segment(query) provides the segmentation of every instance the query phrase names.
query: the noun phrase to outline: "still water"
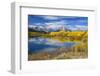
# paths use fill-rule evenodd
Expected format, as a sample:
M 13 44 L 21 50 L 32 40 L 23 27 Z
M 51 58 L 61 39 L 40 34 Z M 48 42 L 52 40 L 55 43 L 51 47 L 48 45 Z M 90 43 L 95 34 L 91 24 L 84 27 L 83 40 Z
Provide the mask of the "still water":
M 62 42 L 59 40 L 55 40 L 48 38 L 41 38 L 37 37 L 35 38 L 29 38 L 28 43 L 28 52 L 31 53 L 43 52 L 44 51 L 51 52 L 56 50 L 57 51 L 56 49 L 63 47 L 70 48 L 77 43 L 75 42 Z

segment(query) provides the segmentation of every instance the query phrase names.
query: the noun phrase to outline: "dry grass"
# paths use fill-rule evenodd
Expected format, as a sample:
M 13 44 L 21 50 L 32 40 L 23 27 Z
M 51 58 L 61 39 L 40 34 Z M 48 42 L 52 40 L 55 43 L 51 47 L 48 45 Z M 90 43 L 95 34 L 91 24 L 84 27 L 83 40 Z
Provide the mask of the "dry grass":
M 84 42 L 80 42 L 82 43 L 76 45 L 71 48 L 63 48 L 55 49 L 58 51 L 52 52 L 43 52 L 35 54 L 33 53 L 34 54 L 30 54 L 28 55 L 28 59 L 29 61 L 34 60 L 46 60 L 59 59 L 74 59 L 87 58 L 88 56 L 88 50 L 87 46 L 88 48 L 87 42 L 88 41 Z
M 28 54 L 28 59 L 29 61 L 36 60 L 50 60 L 54 59 L 52 60 L 57 59 L 77 59 L 84 58 L 88 58 L 88 42 L 87 44 L 88 40 L 87 42 L 88 35 L 87 32 L 84 32 L 84 34 L 80 36 L 79 40 L 80 42 L 80 43 L 75 45 L 70 48 L 60 48 L 55 50 L 57 51 L 53 52 L 42 52 L 36 53 Z M 63 42 L 66 40 L 61 40 L 59 40 Z M 78 39 L 74 39 L 71 41 L 76 40 Z M 56 39 L 56 35 L 55 37 L 52 37 Z M 72 36 L 70 39 L 73 38 Z M 67 40 L 69 39 L 65 39 Z M 58 39 L 58 36 L 57 37 Z

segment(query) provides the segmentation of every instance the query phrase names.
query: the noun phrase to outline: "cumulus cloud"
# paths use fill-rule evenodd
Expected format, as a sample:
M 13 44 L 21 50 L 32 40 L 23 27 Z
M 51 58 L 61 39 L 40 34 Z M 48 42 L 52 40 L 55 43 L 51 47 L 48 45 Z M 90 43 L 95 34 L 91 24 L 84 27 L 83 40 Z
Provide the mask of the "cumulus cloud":
M 64 21 L 53 21 L 55 22 L 51 22 L 45 23 L 47 29 L 57 29 L 61 28 L 61 27 L 66 25 L 66 22 Z
M 30 25 L 27 27 L 32 28 L 36 27 L 36 25 Z
M 43 16 L 42 18 L 49 20 L 58 20 L 59 18 L 60 17 L 52 16 Z

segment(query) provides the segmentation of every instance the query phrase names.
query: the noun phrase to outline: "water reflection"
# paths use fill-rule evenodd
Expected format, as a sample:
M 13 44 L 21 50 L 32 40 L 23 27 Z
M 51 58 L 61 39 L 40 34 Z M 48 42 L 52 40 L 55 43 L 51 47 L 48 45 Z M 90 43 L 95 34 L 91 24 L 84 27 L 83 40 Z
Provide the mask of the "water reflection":
M 29 52 L 34 53 L 45 51 L 49 51 L 48 52 L 54 51 L 59 48 L 64 47 L 69 48 L 73 46 L 73 45 L 77 43 L 73 42 L 63 42 L 56 40 L 55 40 L 48 38 L 42 38 L 36 37 L 38 38 L 29 38 L 28 43 L 28 52 L 31 53 Z

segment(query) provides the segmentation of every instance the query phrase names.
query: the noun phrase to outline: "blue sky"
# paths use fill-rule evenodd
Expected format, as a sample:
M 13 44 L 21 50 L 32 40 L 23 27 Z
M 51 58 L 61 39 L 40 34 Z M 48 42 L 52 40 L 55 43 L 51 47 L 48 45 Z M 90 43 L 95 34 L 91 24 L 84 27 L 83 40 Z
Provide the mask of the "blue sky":
M 87 28 L 88 24 L 88 17 L 84 17 L 74 16 L 54 16 L 40 15 L 28 15 L 28 25 L 29 27 L 32 26 L 30 27 L 34 26 L 32 27 L 37 26 L 45 27 L 49 29 L 50 27 L 50 29 L 53 28 L 53 29 L 60 28 L 63 26 L 68 28 L 72 30 L 76 30 L 79 29 L 83 30 L 87 30 L 88 26 Z

